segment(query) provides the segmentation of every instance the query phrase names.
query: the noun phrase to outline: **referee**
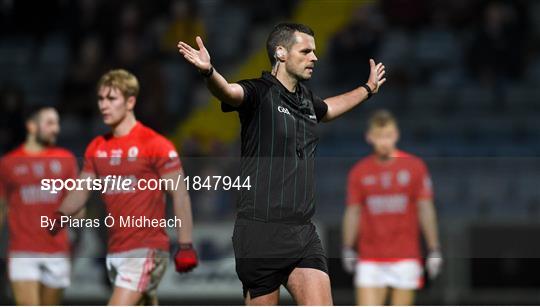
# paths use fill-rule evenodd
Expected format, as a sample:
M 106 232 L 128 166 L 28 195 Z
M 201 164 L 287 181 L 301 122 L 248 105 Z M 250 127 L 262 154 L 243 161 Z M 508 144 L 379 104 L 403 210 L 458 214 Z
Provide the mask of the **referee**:
M 278 305 L 279 288 L 283 283 L 299 305 L 331 305 L 332 301 L 326 256 L 314 225 L 310 222 L 315 210 L 315 198 L 314 159 L 318 141 L 316 127 L 318 123 L 333 120 L 369 98 L 386 81 L 384 65 L 370 60 L 371 71 L 367 83 L 349 92 L 323 100 L 312 93 L 302 82 L 310 79 L 316 62 L 314 32 L 307 26 L 301 24 L 283 23 L 275 26 L 268 38 L 266 47 L 272 67 L 272 72 L 263 72 L 260 78 L 230 83 L 213 68 L 210 56 L 200 37 L 196 38 L 198 50 L 183 42 L 178 43 L 179 51 L 185 59 L 196 67 L 205 78 L 209 89 L 222 103 L 222 110 L 226 112 L 237 111 L 241 122 L 241 174 L 243 178 L 250 176 L 251 190 L 242 192 L 237 206 L 238 210 L 233 237 L 237 273 L 243 285 L 246 305 Z

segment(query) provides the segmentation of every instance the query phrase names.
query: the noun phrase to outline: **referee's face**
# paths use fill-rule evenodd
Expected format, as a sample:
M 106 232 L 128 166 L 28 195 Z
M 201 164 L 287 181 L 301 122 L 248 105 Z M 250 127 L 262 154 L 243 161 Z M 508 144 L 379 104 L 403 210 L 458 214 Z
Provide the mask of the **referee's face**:
M 314 37 L 304 33 L 299 32 L 295 32 L 295 42 L 288 51 L 286 61 L 285 61 L 287 72 L 299 80 L 307 80 L 311 78 L 317 58 L 315 54 L 315 44 Z
M 397 142 L 399 138 L 399 132 L 397 126 L 394 124 L 388 124 L 383 126 L 377 127 L 371 127 L 368 131 L 366 137 L 367 141 L 373 148 L 375 154 L 382 159 L 386 159 L 391 157 L 395 150 Z

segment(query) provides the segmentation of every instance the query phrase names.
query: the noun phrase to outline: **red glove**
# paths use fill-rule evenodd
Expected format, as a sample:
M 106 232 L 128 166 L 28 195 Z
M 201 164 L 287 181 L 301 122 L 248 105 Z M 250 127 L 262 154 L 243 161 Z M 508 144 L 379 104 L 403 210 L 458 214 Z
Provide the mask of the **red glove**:
M 179 273 L 186 273 L 194 269 L 198 264 L 198 259 L 197 254 L 193 247 L 191 243 L 180 244 L 180 246 L 176 253 L 174 258 L 176 270 Z
M 52 224 L 53 221 L 54 223 L 52 228 L 48 228 L 50 234 L 54 236 L 57 234 L 64 228 L 61 222 L 61 218 L 65 215 L 63 213 L 59 211 L 56 211 L 49 215 L 49 220 Z

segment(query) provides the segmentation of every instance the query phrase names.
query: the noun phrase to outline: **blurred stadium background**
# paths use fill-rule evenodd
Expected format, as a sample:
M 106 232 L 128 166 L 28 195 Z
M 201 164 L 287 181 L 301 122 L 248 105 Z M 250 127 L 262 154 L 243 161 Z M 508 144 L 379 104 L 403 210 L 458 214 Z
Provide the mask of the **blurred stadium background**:
M 540 255 L 538 240 L 540 233 L 540 1 L 450 0 L 309 1 L 263 0 L 175 0 L 139 1 L 74 0 L 0 0 L 0 153 L 4 153 L 22 141 L 24 135 L 21 114 L 26 105 L 47 104 L 58 107 L 63 124 L 59 143 L 81 157 L 87 143 L 104 129 L 96 107 L 95 84 L 102 72 L 120 66 L 137 74 L 142 89 L 135 111 L 141 121 L 172 139 L 180 150 L 188 175 L 234 174 L 229 158 L 239 156 L 239 126 L 236 115 L 220 113 L 217 103 L 211 99 L 200 77 L 179 55 L 175 45 L 180 39 L 193 44 L 195 35 L 203 36 L 215 65 L 230 81 L 256 76 L 269 67 L 263 44 L 272 26 L 285 19 L 308 24 L 315 30 L 319 60 L 310 87 L 323 98 L 352 88 L 367 80 L 369 56 L 385 63 L 389 80 L 378 96 L 333 123 L 321 125 L 318 165 L 318 211 L 316 217 L 330 256 L 334 299 L 337 304 L 353 304 L 352 278 L 342 272 L 339 261 L 341 216 L 343 212 L 346 174 L 355 161 L 370 152 L 363 140 L 364 122 L 371 111 L 386 107 L 398 116 L 402 134 L 401 147 L 426 159 L 434 181 L 445 260 L 444 274 L 421 291 L 416 302 L 429 305 L 540 304 Z M 161 304 L 241 304 L 241 288 L 235 274 L 230 241 L 234 211 L 234 192 L 192 192 L 197 246 L 204 263 L 193 274 L 180 277 L 170 268 L 160 287 Z M 103 231 L 95 230 L 79 231 L 72 283 L 63 302 L 70 304 L 105 304 L 109 294 L 104 273 Z M 3 263 L 0 269 L 0 304 L 11 304 Z M 97 198 L 89 204 L 89 216 L 100 216 L 104 211 Z M 5 261 L 6 229 L 0 250 Z

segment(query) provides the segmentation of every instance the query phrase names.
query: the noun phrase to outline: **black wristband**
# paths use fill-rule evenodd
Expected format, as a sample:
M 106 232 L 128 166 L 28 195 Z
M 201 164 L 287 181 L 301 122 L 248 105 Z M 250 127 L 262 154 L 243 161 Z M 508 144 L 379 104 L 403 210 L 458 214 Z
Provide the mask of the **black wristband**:
M 209 70 L 205 72 L 201 70 L 200 73 L 204 78 L 208 78 L 211 77 L 214 71 L 214 69 L 212 65 Z
M 371 97 L 373 94 L 372 89 L 368 86 L 370 85 L 364 84 L 363 83 L 362 87 L 365 88 L 368 94 L 367 99 L 371 98 Z

